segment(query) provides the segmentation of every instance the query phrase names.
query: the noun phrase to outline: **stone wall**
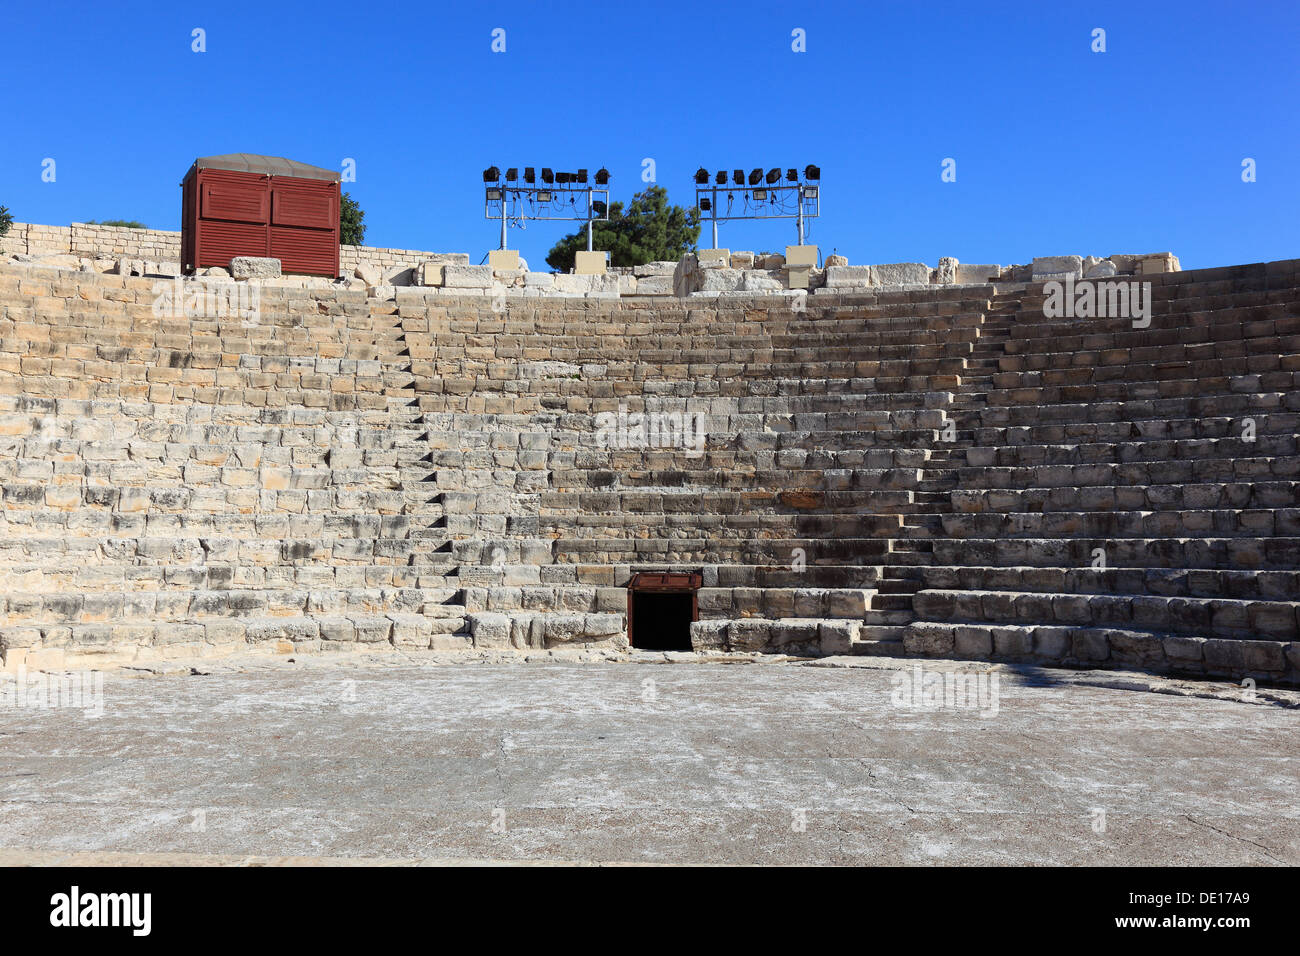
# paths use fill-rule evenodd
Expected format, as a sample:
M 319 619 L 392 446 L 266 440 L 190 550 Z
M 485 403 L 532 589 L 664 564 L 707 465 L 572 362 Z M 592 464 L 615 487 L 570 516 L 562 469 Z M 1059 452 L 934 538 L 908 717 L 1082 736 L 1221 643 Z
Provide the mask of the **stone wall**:
M 67 227 L 15 222 L 8 233 L 0 239 L 0 256 L 25 255 L 70 255 L 91 259 L 132 259 L 155 263 L 179 263 L 181 233 L 176 231 L 114 227 L 76 222 Z M 343 274 L 351 276 L 359 266 L 370 266 L 383 273 L 389 284 L 411 284 L 392 281 L 426 260 L 439 257 L 439 253 L 428 251 L 345 245 L 340 246 L 340 264 Z
M 0 254 L 69 255 L 94 259 L 126 257 L 151 261 L 180 261 L 180 233 L 160 230 L 123 228 L 82 223 L 74 223 L 67 227 L 15 222 L 8 233 L 0 239 Z
M 388 290 L 401 286 L 421 286 L 495 294 L 512 292 L 529 296 L 594 297 L 654 296 L 741 297 L 762 293 L 791 294 L 804 290 L 813 294 L 835 294 L 883 289 L 916 289 L 936 285 L 1011 283 L 1179 272 L 1179 261 L 1172 253 L 1114 254 L 1104 259 L 1077 255 L 1037 257 L 1028 265 L 964 264 L 951 257 L 941 257 L 935 268 L 923 263 L 849 265 L 844 256 L 828 255 L 821 267 L 808 269 L 805 285 L 793 283 L 783 255 L 735 251 L 705 262 L 689 253 L 678 262 L 654 262 L 632 268 L 614 268 L 606 275 L 566 275 L 520 269 L 497 273 L 488 265 L 471 265 L 469 254 L 406 249 L 341 245 L 339 266 L 343 277 L 361 279 L 367 288 Z M 124 228 L 75 223 L 67 228 L 15 222 L 9 234 L 0 240 L 0 255 L 72 256 L 89 260 L 87 268 L 141 275 L 175 275 L 180 253 L 180 232 Z

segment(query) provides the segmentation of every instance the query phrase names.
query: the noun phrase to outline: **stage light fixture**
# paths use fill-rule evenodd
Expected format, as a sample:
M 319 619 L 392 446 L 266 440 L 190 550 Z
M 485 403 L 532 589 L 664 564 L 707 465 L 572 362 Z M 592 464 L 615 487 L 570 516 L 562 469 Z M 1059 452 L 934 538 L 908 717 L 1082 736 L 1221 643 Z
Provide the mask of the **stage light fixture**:
M 785 219 L 797 220 L 798 246 L 805 245 L 807 221 L 821 216 L 818 187 L 805 182 L 798 167 L 767 167 L 715 171 L 716 185 L 710 186 L 710 172 L 702 166 L 695 173 L 697 215 L 700 211 L 712 224 L 714 247 L 718 245 L 718 223 L 732 220 Z M 810 163 L 805 169 L 806 179 L 820 180 L 820 167 Z M 791 205 L 787 191 L 796 191 L 800 201 Z M 738 194 L 742 201 L 739 209 L 734 205 Z M 725 194 L 724 204 L 718 188 L 722 187 Z
M 575 170 L 557 170 L 551 167 L 509 167 L 503 174 L 501 167 L 492 166 L 483 170 L 486 204 L 486 218 L 496 220 L 500 229 L 500 250 L 506 249 L 509 228 L 513 225 L 522 228 L 527 220 L 587 222 L 587 249 L 592 245 L 592 220 L 608 221 L 610 212 L 608 197 L 609 170 L 603 167 L 593 174 L 586 168 Z M 578 198 L 582 190 L 586 190 L 586 204 L 579 204 Z M 592 177 L 602 188 L 593 188 L 587 185 Z

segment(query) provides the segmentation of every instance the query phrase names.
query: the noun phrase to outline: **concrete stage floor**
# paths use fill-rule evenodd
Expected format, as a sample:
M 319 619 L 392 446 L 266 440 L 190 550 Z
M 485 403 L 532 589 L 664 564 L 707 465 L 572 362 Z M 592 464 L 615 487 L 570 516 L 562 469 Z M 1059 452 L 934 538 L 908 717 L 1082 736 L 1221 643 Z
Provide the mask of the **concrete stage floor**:
M 618 662 L 536 656 L 527 661 L 458 663 L 391 658 L 223 661 L 161 674 L 125 670 L 106 674 L 100 718 L 74 708 L 0 707 L 0 863 L 416 863 L 1065 864 L 1300 864 L 1300 693 L 1260 691 L 1253 700 L 1233 684 L 927 661 L 923 673 L 980 672 L 986 682 L 972 706 L 930 705 L 911 691 L 915 662 L 856 658 L 809 662 L 639 654 Z

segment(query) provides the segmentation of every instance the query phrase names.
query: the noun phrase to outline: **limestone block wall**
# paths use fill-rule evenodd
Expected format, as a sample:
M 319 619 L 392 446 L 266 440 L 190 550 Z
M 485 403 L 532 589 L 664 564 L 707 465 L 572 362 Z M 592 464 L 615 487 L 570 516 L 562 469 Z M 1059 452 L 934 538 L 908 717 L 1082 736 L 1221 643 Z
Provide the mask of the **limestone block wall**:
M 180 231 L 136 229 L 77 223 L 65 227 L 15 222 L 8 233 L 0 239 L 0 255 L 8 257 L 17 254 L 40 255 L 71 255 L 88 258 L 126 258 L 162 263 L 180 263 Z M 424 261 L 441 255 L 436 252 L 348 245 L 340 246 L 340 264 L 344 275 L 352 275 L 359 266 L 368 265 L 380 271 L 390 282 L 402 269 L 411 270 Z
M 425 261 L 451 258 L 455 261 L 469 264 L 468 254 L 446 254 L 428 251 L 359 246 L 343 244 L 340 248 L 340 268 L 344 276 L 353 276 L 358 268 L 369 267 L 382 275 L 387 285 L 409 285 L 415 283 L 415 272 Z
M 64 227 L 15 222 L 7 235 L 0 239 L 0 254 L 9 255 L 20 253 L 35 255 L 67 254 L 90 258 L 112 258 L 125 257 L 160 262 L 180 262 L 180 232 L 116 227 L 79 223 Z
M 690 253 L 677 262 L 654 262 L 632 268 L 616 268 L 602 276 L 557 275 L 524 269 L 495 274 L 489 266 L 471 265 L 469 254 L 346 245 L 339 250 L 342 276 L 361 278 L 369 288 L 412 286 L 478 289 L 488 293 L 508 292 L 530 296 L 593 297 L 663 296 L 742 297 L 763 293 L 792 294 L 783 255 L 732 251 L 725 259 L 703 262 Z M 939 258 L 936 268 L 924 263 L 849 265 L 843 256 L 826 256 L 824 267 L 810 270 L 807 292 L 822 296 L 881 289 L 920 288 L 935 285 L 1008 283 L 1158 274 L 1180 271 L 1178 257 L 1167 253 L 1114 254 L 1104 259 L 1074 255 L 1038 257 L 1029 265 L 964 264 L 951 257 Z M 112 227 L 75 223 L 68 228 L 16 222 L 7 236 L 0 238 L 0 255 L 67 255 L 100 261 L 99 271 L 105 271 L 110 260 L 128 259 L 127 270 L 139 274 L 175 275 L 180 253 L 180 232 Z M 457 267 L 445 274 L 442 265 Z

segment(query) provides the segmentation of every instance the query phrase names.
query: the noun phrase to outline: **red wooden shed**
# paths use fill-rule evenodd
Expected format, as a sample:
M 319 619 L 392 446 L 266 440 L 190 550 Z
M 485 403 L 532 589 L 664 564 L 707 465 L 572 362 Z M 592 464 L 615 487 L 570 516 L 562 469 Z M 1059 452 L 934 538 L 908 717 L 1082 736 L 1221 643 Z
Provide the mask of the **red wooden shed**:
M 229 154 L 196 159 L 181 184 L 183 193 L 181 263 L 183 272 L 214 266 L 228 268 L 234 256 L 274 257 L 281 260 L 282 272 L 335 277 L 339 274 L 340 173 L 282 158 L 249 154 Z

